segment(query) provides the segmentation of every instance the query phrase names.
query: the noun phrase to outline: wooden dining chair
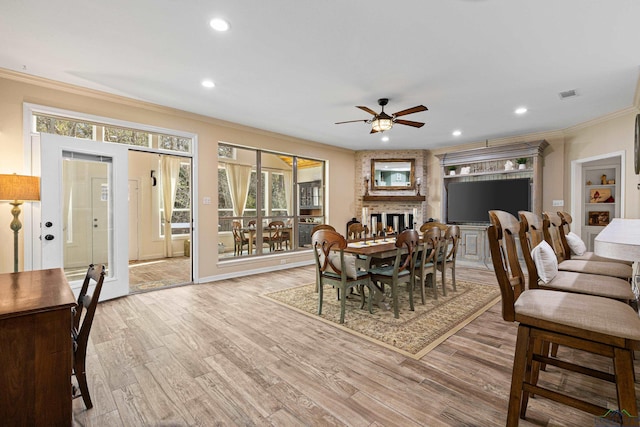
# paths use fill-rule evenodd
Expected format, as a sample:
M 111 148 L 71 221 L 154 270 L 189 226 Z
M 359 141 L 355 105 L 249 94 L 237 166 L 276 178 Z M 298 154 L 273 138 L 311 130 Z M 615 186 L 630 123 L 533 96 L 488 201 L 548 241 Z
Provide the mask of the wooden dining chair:
M 533 395 L 545 398 L 600 416 L 606 413 L 609 409 L 581 399 L 575 394 L 569 395 L 555 389 L 538 384 L 540 364 L 544 364 L 615 383 L 618 409 L 634 417 L 638 416 L 634 379 L 632 352 L 640 347 L 640 317 L 628 304 L 608 298 L 543 289 L 525 289 L 525 279 L 512 271 L 520 269 L 515 236 L 510 227 L 500 228 L 493 224 L 488 227 L 487 232 L 492 261 L 502 296 L 502 316 L 505 321 L 518 323 L 517 334 L 506 423 L 507 427 L 517 426 L 520 418 L 525 419 L 529 397 Z M 611 358 L 613 362 L 613 372 L 604 372 L 566 360 L 549 358 L 543 344 L 547 342 L 565 346 Z M 569 375 L 566 380 L 573 380 Z
M 440 227 L 431 227 L 424 233 L 423 238 L 422 250 L 418 253 L 417 262 L 415 268 L 415 273 L 420 282 L 422 304 L 425 304 L 425 290 L 427 286 L 427 279 L 429 279 L 430 286 L 433 290 L 434 299 L 438 300 L 437 279 L 437 263 L 442 237 L 442 233 Z
M 316 231 L 325 229 L 326 230 L 336 231 L 334 227 L 328 224 L 318 224 L 313 227 L 311 232 L 312 236 Z
M 564 236 L 561 217 L 556 213 L 544 212 L 542 216 L 543 234 L 545 239 L 553 248 L 558 258 L 559 269 L 565 271 L 570 271 L 614 277 L 622 278 L 630 282 L 633 274 L 633 270 L 631 265 L 609 261 L 583 260 L 567 258 L 562 240 Z
M 394 317 L 399 319 L 398 288 L 400 284 L 407 283 L 409 294 L 410 311 L 414 311 L 413 294 L 413 290 L 415 282 L 415 268 L 418 248 L 420 241 L 417 230 L 405 230 L 398 235 L 395 242 L 396 252 L 392 265 L 378 267 L 370 269 L 371 281 L 378 284 L 379 289 L 384 292 L 384 285 L 390 285 L 393 303 Z
M 363 308 L 365 299 L 364 288 L 368 288 L 369 293 L 368 302 L 368 309 L 372 314 L 372 303 L 374 290 L 371 281 L 371 275 L 366 271 L 358 270 L 355 265 L 355 257 L 344 253 L 347 243 L 344 237 L 335 231 L 324 229 L 312 234 L 312 244 L 316 265 L 316 272 L 318 287 L 318 315 L 322 315 L 323 291 L 325 285 L 330 285 L 337 289 L 340 302 L 340 323 L 344 323 L 347 295 L 349 290 L 358 288 L 361 299 L 361 309 Z
M 448 226 L 445 224 L 435 221 L 430 221 L 423 223 L 420 227 L 420 232 L 424 233 L 425 232 L 430 229 L 435 227 L 440 229 L 442 233 L 446 232 Z
M 103 265 L 96 267 L 92 264 L 88 269 L 78 297 L 78 302 L 73 313 L 72 326 L 71 332 L 73 341 L 73 374 L 76 378 L 79 388 L 73 387 L 73 398 L 82 397 L 85 406 L 88 410 L 93 407 L 88 386 L 86 372 L 86 355 L 88 340 L 105 275 L 105 266 Z M 91 282 L 96 283 L 92 294 L 88 293 Z
M 457 252 L 461 236 L 460 227 L 457 225 L 448 225 L 441 240 L 440 250 L 440 254 L 438 258 L 436 267 L 441 273 L 441 279 L 443 295 L 447 297 L 446 276 L 446 270 L 448 267 L 451 271 L 452 281 L 452 289 L 457 292 L 455 271 L 456 267 L 456 260 Z
M 285 246 L 286 250 L 289 250 L 289 241 L 284 235 L 284 222 L 280 220 L 273 220 L 268 225 L 268 236 L 263 236 L 263 242 L 269 244 L 270 252 L 279 251 L 283 251 L 283 243 Z
M 233 221 L 232 226 L 232 231 L 234 239 L 234 255 L 242 255 L 243 249 L 246 244 L 248 252 L 249 240 L 242 229 L 241 222 L 239 221 Z
M 574 252 L 569 241 L 569 235 L 574 235 L 571 231 L 572 216 L 567 212 L 558 211 L 557 214 L 561 221 L 560 229 L 561 235 L 561 240 L 564 250 L 565 259 L 572 259 L 592 261 L 599 261 L 623 263 L 623 264 L 632 265 L 632 262 L 603 257 L 598 255 L 591 251 L 586 251 L 586 246 L 579 236 L 575 235 L 574 239 L 580 239 L 578 243 L 579 246 L 584 246 L 579 254 L 575 253 Z
M 555 255 L 550 247 L 547 257 L 551 260 L 547 263 L 539 260 L 540 270 L 533 258 L 532 253 L 534 248 L 547 242 L 539 237 L 542 234 L 531 228 L 526 216 L 521 213 L 520 220 L 506 211 L 493 210 L 488 213 L 491 222 L 501 234 L 508 233 L 518 237 L 521 248 L 521 255 L 525 263 L 528 275 L 528 289 L 538 289 L 557 290 L 574 293 L 585 294 L 615 299 L 627 303 L 631 302 L 635 297 L 629 284 L 624 279 L 566 271 L 561 271 L 554 267 Z M 518 277 L 518 281 L 526 279 L 519 262 L 513 265 L 511 274 Z

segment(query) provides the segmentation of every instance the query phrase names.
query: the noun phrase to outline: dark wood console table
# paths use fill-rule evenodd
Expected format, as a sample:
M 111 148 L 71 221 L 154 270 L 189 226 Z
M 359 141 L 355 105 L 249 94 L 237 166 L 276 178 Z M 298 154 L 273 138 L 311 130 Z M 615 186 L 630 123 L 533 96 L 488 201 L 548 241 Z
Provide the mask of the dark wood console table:
M 72 422 L 71 376 L 72 370 L 71 309 L 77 303 L 62 269 L 49 269 L 25 272 L 0 274 L 0 424 L 7 425 L 51 426 L 70 426 Z

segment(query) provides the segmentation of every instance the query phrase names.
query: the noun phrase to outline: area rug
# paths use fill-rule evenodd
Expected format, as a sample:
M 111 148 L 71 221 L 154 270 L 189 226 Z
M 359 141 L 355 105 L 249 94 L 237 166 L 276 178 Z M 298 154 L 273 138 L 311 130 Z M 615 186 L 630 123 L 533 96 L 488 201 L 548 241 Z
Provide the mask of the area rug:
M 431 294 L 431 290 L 427 290 L 426 304 L 422 305 L 419 291 L 414 292 L 414 311 L 409 311 L 408 293 L 403 285 L 399 297 L 400 319 L 394 319 L 393 310 L 385 310 L 375 306 L 371 315 L 366 309 L 360 310 L 360 297 L 354 294 L 347 299 L 344 324 L 339 324 L 340 304 L 332 287 L 325 287 L 322 316 L 318 316 L 318 295 L 315 291 L 315 284 L 309 284 L 265 294 L 262 296 L 297 311 L 415 359 L 419 359 L 496 303 L 501 298 L 498 285 L 479 284 L 467 281 L 457 280 L 457 291 L 453 291 L 450 280 L 447 285 L 448 293 L 446 297 L 440 293 L 438 300 L 434 300 Z M 386 301 L 390 303 L 392 299 L 387 294 Z

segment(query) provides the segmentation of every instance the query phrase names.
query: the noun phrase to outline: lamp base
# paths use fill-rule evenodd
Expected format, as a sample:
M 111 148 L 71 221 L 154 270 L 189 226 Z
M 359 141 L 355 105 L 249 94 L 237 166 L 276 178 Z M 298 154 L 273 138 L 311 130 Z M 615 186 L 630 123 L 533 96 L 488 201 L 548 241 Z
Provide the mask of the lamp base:
M 10 224 L 10 228 L 13 232 L 14 236 L 14 272 L 17 273 L 18 271 L 19 258 L 18 249 L 18 234 L 22 226 L 22 225 L 19 219 L 19 216 L 21 212 L 20 206 L 21 206 L 23 202 L 18 200 L 13 200 L 15 201 L 9 203 L 13 206 L 11 212 L 14 218 Z

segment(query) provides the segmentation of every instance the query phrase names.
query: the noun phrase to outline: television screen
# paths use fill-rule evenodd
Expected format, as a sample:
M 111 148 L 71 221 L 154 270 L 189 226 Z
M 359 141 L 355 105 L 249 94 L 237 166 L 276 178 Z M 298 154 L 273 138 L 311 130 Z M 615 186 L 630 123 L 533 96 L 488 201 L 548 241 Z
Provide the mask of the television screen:
M 450 182 L 447 187 L 447 223 L 489 223 L 488 210 L 501 210 L 506 211 L 518 217 L 518 211 L 531 211 L 531 190 L 530 179 L 513 179 L 465 182 Z

